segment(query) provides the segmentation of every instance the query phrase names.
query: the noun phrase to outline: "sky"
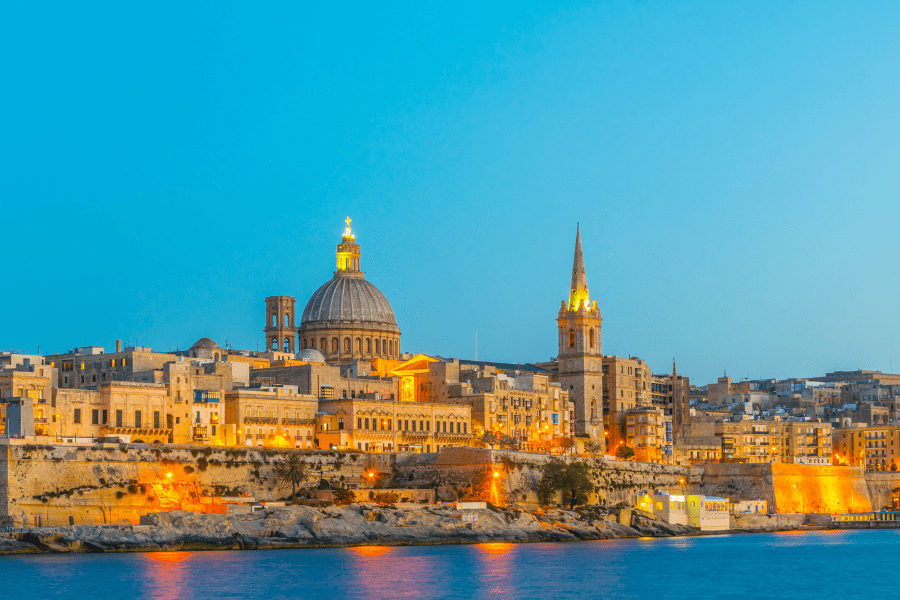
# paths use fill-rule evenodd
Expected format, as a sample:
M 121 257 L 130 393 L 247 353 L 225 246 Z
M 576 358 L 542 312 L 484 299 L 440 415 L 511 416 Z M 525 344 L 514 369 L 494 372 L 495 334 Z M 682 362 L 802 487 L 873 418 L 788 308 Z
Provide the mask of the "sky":
M 116 339 L 162 351 L 188 347 L 203 335 L 236 348 L 262 348 L 266 295 L 297 296 L 298 314 L 314 291 L 331 277 L 344 219 L 351 216 L 367 278 L 386 295 L 396 313 L 403 351 L 474 359 L 476 334 L 480 361 L 544 362 L 557 354 L 556 313 L 569 291 L 576 225 L 581 226 L 588 285 L 603 317 L 603 353 L 644 358 L 653 372 L 677 371 L 702 385 L 726 373 L 735 379 L 804 377 L 857 368 L 900 371 L 900 198 L 900 2 L 771 2 L 388 3 L 13 3 L 0 7 L 0 51 L 4 57 L 0 105 L 0 220 L 5 286 L 0 298 L 0 347 L 48 354 L 86 345 L 113 346 Z

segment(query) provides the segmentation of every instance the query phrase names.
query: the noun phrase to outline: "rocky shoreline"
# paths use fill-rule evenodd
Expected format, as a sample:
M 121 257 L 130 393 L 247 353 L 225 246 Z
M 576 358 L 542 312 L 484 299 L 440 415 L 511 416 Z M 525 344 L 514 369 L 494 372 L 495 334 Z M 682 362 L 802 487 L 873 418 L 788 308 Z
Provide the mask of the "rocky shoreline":
M 370 545 L 391 545 L 472 544 L 490 542 L 558 542 L 643 537 L 661 537 L 703 535 L 697 529 L 668 524 L 647 513 L 632 510 L 624 520 L 619 512 L 593 506 L 581 507 L 572 510 L 550 509 L 532 513 L 516 509 L 491 508 L 461 511 L 449 506 L 405 507 L 361 503 L 343 507 L 288 506 L 226 516 L 179 511 L 152 513 L 142 519 L 143 525 L 50 527 L 3 535 L 0 539 L 0 554 L 94 553 L 340 547 Z

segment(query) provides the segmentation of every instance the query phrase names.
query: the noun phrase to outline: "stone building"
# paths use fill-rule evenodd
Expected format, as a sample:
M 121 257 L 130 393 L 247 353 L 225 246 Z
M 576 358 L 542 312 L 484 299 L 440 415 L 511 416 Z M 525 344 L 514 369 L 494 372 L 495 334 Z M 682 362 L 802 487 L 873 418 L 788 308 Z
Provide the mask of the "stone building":
M 400 358 L 400 333 L 393 310 L 384 295 L 375 286 L 368 282 L 360 268 L 360 249 L 351 230 L 349 217 L 341 242 L 337 247 L 337 269 L 331 279 L 315 291 L 306 304 L 298 331 L 301 349 L 315 349 L 322 353 L 329 362 L 344 362 L 355 359 Z
M 722 446 L 722 459 L 731 462 L 813 464 L 829 465 L 832 454 L 832 426 L 827 423 L 804 421 L 791 421 L 746 419 L 738 421 L 725 421 L 715 424 L 715 435 L 721 438 Z
M 437 403 L 409 402 L 356 398 L 358 399 L 330 400 L 320 399 L 316 438 L 320 449 L 352 449 L 376 452 L 404 451 L 423 452 L 435 452 L 447 446 L 468 446 L 473 439 L 470 406 Z
M 44 363 L 41 357 L 29 357 L 23 358 L 19 355 L 6 354 L 0 357 L 6 359 L 0 365 L 0 433 L 6 433 L 7 410 L 11 404 L 5 400 L 15 398 L 26 398 L 30 400 L 24 403 L 20 402 L 15 403 L 19 411 L 29 408 L 33 411 L 27 422 L 33 423 L 34 434 L 47 435 L 52 418 L 52 392 L 56 377 L 56 368 Z M 28 433 L 33 430 L 29 426 Z
M 900 468 L 900 425 L 882 425 L 880 426 L 840 428 L 834 429 L 834 462 L 838 464 L 862 467 L 869 471 L 886 470 L 895 470 Z
M 94 389 L 54 388 L 54 405 L 48 435 L 57 438 L 91 438 L 120 436 L 134 443 L 186 443 L 190 442 L 189 415 L 185 405 L 178 407 L 171 405 L 165 384 L 125 382 L 107 382 Z
M 235 445 L 307 448 L 314 448 L 315 421 L 318 405 L 316 397 L 309 394 L 300 393 L 295 386 L 274 386 L 261 388 L 237 389 L 225 392 L 225 422 L 234 428 Z
M 596 303 L 589 298 L 579 227 L 576 232 L 576 241 L 570 290 L 568 303 L 562 302 L 557 318 L 559 354 L 557 358 L 558 368 L 557 378 L 563 389 L 567 391 L 574 410 L 574 423 L 575 435 L 589 438 L 601 444 L 605 443 L 602 429 L 604 417 L 602 403 L 603 388 L 601 338 L 602 319 Z
M 430 364 L 434 372 L 432 378 L 443 382 L 434 396 L 435 401 L 471 407 L 472 425 L 477 434 L 489 431 L 499 436 L 508 436 L 518 441 L 521 449 L 536 449 L 558 437 L 570 437 L 574 436 L 573 407 L 567 392 L 559 383 L 550 381 L 551 374 L 534 366 L 491 363 L 468 364 L 454 359 L 453 361 Z
M 672 448 L 672 424 L 671 417 L 666 415 L 663 408 L 655 406 L 640 406 L 625 411 L 626 429 L 625 444 L 634 450 L 635 454 L 634 459 L 640 462 L 650 462 L 664 464 L 669 464 L 673 463 Z
M 602 360 L 604 429 L 611 453 L 617 445 L 626 441 L 626 412 L 638 406 L 652 406 L 652 394 L 651 389 L 652 373 L 644 360 L 634 357 L 604 356 Z

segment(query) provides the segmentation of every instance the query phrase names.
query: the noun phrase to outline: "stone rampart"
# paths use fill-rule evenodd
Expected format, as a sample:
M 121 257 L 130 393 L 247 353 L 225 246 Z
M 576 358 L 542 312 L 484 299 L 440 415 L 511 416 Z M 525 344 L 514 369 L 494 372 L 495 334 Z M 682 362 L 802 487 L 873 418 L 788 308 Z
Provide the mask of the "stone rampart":
M 655 464 L 580 457 L 552 457 L 546 454 L 460 447 L 444 449 L 439 453 L 413 455 L 404 460 L 397 459 L 394 484 L 400 486 L 429 486 L 437 488 L 438 500 L 474 499 L 491 501 L 496 504 L 509 504 L 529 508 L 538 507 L 537 487 L 542 475 L 542 467 L 551 460 L 580 461 L 588 465 L 595 488 L 590 502 L 612 506 L 620 504 L 633 505 L 637 492 L 661 489 L 673 491 L 685 490 L 680 481 L 687 478 L 687 468 Z
M 707 495 L 726 497 L 732 500 L 766 500 L 769 507 L 779 514 L 800 513 L 832 513 L 863 512 L 871 510 L 872 504 L 863 469 L 847 467 L 789 464 L 747 464 L 725 463 L 704 465 L 701 488 L 701 492 Z
M 19 526 L 86 524 L 138 523 L 141 514 L 162 510 L 188 510 L 213 513 L 219 512 L 217 496 L 243 496 L 265 501 L 288 497 L 292 487 L 279 482 L 273 470 L 282 451 L 268 449 L 182 446 L 114 445 L 93 446 L 20 444 L 16 439 L 0 445 L 0 521 Z M 322 478 L 334 485 L 351 484 L 361 485 L 367 472 L 390 470 L 381 456 L 358 453 L 305 452 L 312 476 L 305 486 L 316 486 Z
M 886 507 L 890 507 L 894 506 L 894 497 L 900 498 L 900 495 L 891 492 L 900 486 L 900 472 L 884 471 L 882 472 L 865 472 L 865 478 L 873 510 L 879 510 Z

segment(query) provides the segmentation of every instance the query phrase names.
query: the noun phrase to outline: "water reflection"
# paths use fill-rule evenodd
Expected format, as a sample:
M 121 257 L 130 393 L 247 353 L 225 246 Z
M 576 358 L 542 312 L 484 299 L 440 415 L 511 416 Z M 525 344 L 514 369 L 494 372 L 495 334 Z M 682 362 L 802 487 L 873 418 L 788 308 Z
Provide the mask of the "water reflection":
M 192 552 L 155 552 L 143 554 L 143 580 L 150 597 L 165 600 L 177 600 L 186 596 L 188 591 L 184 583 L 190 581 L 193 570 L 191 563 Z
M 392 547 L 386 546 L 360 546 L 348 548 L 364 557 L 379 557 L 389 553 L 392 549 Z
M 498 543 L 485 543 L 477 544 L 476 547 L 489 554 L 496 555 L 502 555 L 508 553 L 515 545 L 511 543 Z

